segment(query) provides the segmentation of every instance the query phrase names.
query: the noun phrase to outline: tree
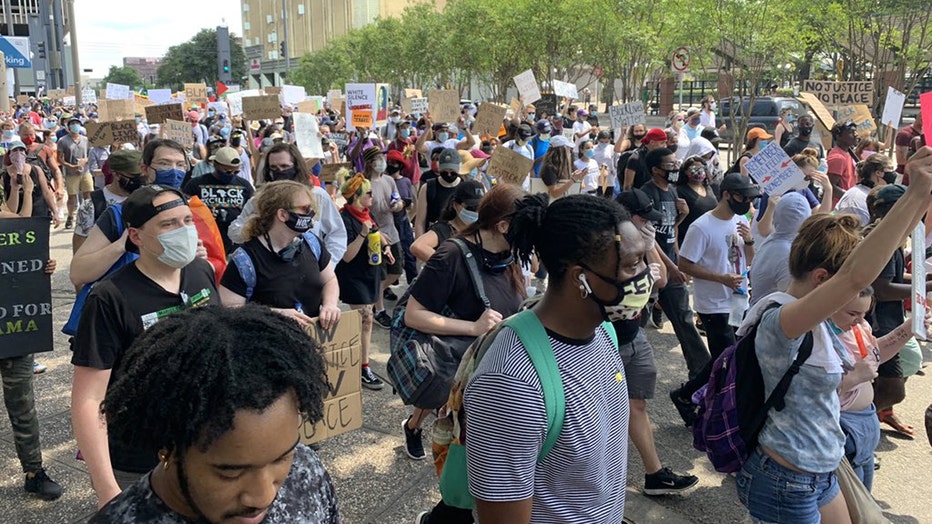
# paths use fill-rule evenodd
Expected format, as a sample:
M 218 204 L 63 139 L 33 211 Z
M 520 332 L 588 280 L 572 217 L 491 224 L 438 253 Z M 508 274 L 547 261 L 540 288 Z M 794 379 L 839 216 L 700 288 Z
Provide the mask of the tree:
M 102 80 L 102 84 L 110 83 L 126 85 L 135 88 L 141 87 L 145 84 L 143 80 L 136 69 L 129 67 L 111 66 L 107 74 Z
M 164 58 L 162 64 L 157 71 L 158 83 L 176 89 L 180 89 L 184 83 L 205 83 L 209 86 L 213 85 L 219 79 L 217 63 L 218 56 L 217 47 L 217 35 L 215 29 L 203 29 L 190 40 L 181 44 L 170 47 Z M 233 79 L 238 81 L 246 75 L 246 56 L 242 46 L 235 43 L 235 38 L 231 33 L 231 74 Z

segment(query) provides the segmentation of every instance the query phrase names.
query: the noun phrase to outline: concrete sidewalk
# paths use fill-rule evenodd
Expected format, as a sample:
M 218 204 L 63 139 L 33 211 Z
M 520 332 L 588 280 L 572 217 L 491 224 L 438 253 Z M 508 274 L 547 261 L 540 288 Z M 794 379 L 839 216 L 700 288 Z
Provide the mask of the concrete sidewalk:
M 68 316 L 75 295 L 68 279 L 71 232 L 55 231 L 52 236 L 52 257 L 57 259 L 60 270 L 53 277 L 53 311 L 56 319 L 55 352 L 36 355 L 50 370 L 35 379 L 45 464 L 51 476 L 65 487 L 65 495 L 56 502 L 43 502 L 27 497 L 22 488 L 23 478 L 15 455 L 8 417 L 0 415 L 0 444 L 3 450 L 0 466 L 0 523 L 83 523 L 95 512 L 95 500 L 83 463 L 74 459 L 76 448 L 70 423 L 69 408 L 72 370 L 66 337 L 57 331 Z M 431 508 L 439 498 L 433 465 L 428 461 L 413 461 L 404 456 L 400 424 L 410 411 L 388 387 L 378 392 L 363 390 L 364 425 L 361 429 L 324 441 L 319 454 L 334 479 L 345 523 L 411 523 L 419 512 Z M 704 456 L 692 449 L 692 433 L 683 426 L 666 393 L 685 379 L 685 365 L 668 322 L 664 330 L 647 330 L 655 349 L 658 370 L 657 399 L 648 404 L 662 463 L 679 472 L 688 472 L 700 476 L 700 485 L 685 496 L 649 498 L 642 495 L 643 467 L 635 449 L 630 445 L 628 465 L 629 484 L 625 520 L 636 523 L 746 523 L 744 508 L 738 503 L 732 478 L 712 471 Z M 932 523 L 932 451 L 921 428 L 924 409 L 932 399 L 932 379 L 917 376 L 909 381 L 907 401 L 897 409 L 903 419 L 915 425 L 919 434 L 915 441 L 901 440 L 884 432 L 878 452 L 884 465 L 876 474 L 874 492 L 894 523 Z M 373 369 L 384 378 L 389 332 L 377 327 L 373 337 Z

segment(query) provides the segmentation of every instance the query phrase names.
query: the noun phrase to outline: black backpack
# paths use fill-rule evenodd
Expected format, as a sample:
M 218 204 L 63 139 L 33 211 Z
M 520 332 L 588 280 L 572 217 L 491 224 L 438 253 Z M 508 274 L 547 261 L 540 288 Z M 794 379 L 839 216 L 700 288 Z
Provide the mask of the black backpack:
M 54 180 L 50 168 L 46 163 L 39 155 L 39 151 L 43 149 L 39 147 L 32 152 L 28 152 L 26 158 L 26 163 L 30 165 L 35 169 L 44 174 L 45 177 L 50 187 L 52 187 Z
M 751 154 L 746 152 L 739 156 L 733 164 L 728 170 L 725 174 L 736 173 L 741 173 L 740 164 L 741 159 L 746 158 L 751 158 L 752 156 Z

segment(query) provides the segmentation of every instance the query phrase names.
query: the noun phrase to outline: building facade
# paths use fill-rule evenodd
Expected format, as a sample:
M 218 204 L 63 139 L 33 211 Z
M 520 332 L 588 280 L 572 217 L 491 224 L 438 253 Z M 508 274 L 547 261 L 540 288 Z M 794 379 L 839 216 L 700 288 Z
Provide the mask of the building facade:
M 129 67 L 136 70 L 140 77 L 145 81 L 154 84 L 157 77 L 157 71 L 162 63 L 162 57 L 123 57 L 123 67 Z

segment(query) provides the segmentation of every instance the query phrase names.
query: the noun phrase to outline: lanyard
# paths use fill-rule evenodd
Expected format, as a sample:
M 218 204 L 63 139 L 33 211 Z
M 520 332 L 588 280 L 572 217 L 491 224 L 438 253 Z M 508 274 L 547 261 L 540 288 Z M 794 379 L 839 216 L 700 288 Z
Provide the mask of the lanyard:
M 862 359 L 866 358 L 867 354 L 867 350 L 865 345 L 861 331 L 858 325 L 854 325 L 852 329 L 854 333 L 860 354 Z

